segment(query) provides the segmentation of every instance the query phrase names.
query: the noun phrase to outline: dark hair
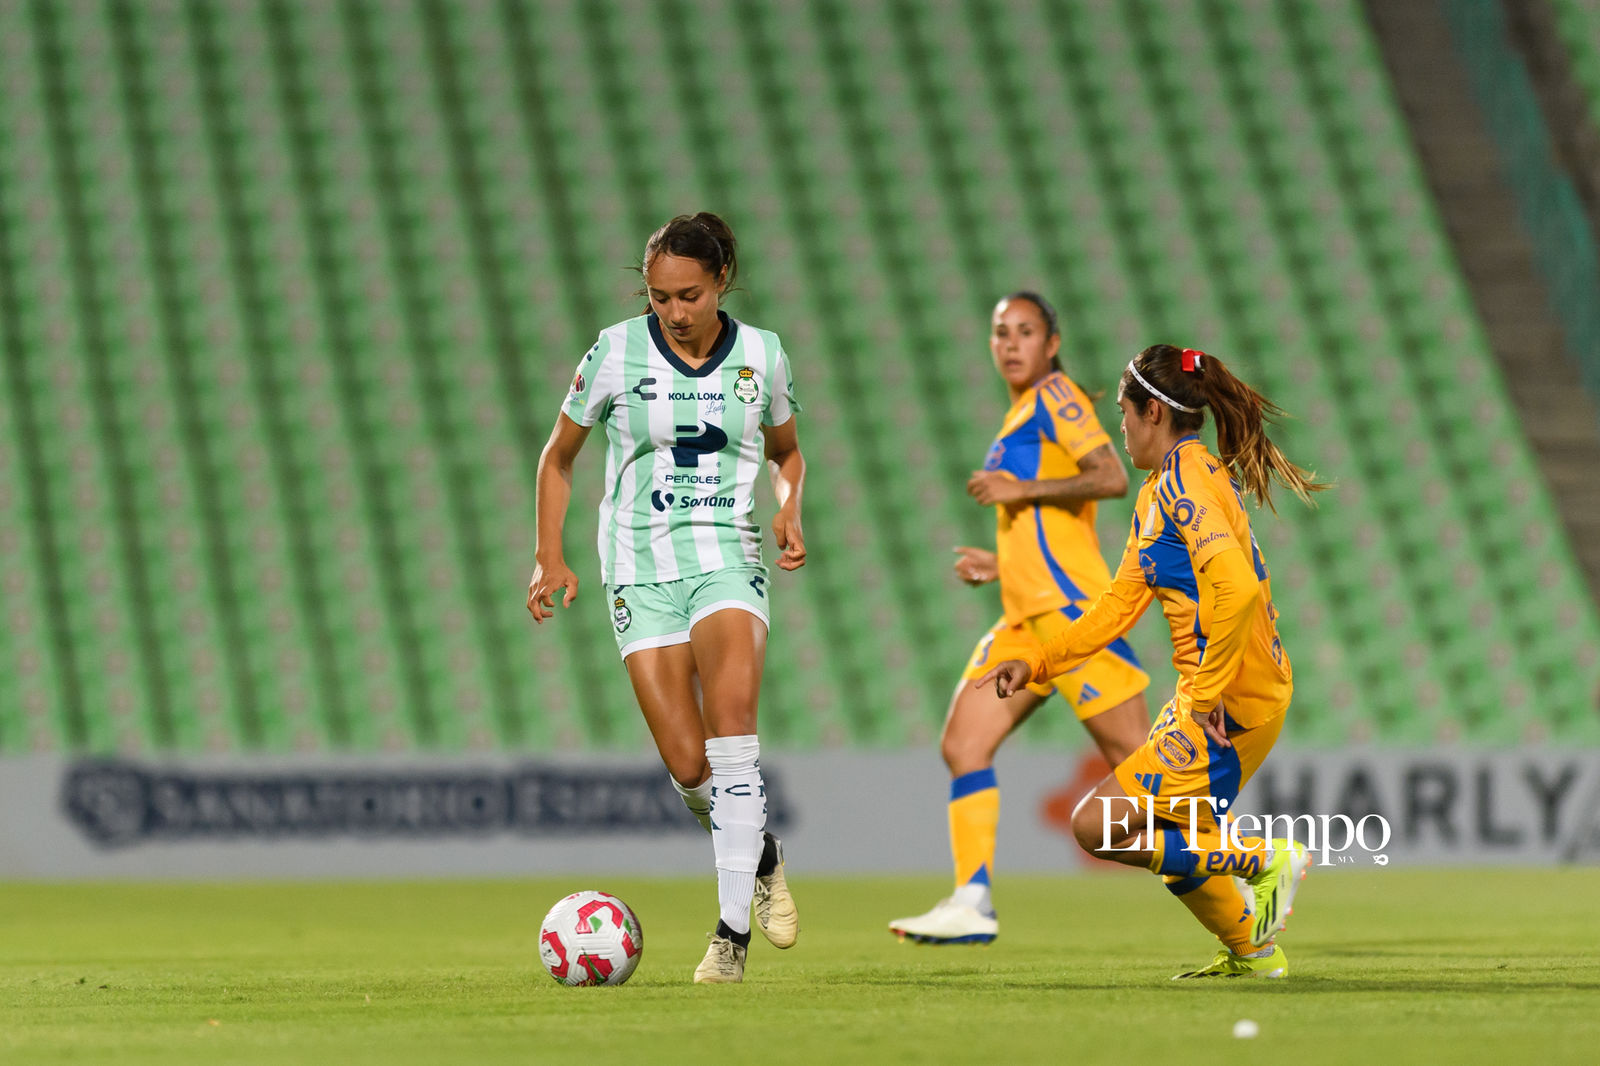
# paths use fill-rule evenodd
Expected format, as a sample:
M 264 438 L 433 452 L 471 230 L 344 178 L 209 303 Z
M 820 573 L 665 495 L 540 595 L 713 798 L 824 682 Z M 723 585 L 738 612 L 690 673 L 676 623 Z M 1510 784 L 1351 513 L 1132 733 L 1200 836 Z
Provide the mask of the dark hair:
M 1285 412 L 1234 375 L 1221 360 L 1210 354 L 1159 343 L 1142 350 L 1122 376 L 1118 391 L 1142 411 L 1150 400 L 1164 403 L 1172 415 L 1174 428 L 1182 432 L 1196 432 L 1203 426 L 1207 407 L 1216 419 L 1219 457 L 1239 483 L 1261 503 L 1275 510 L 1270 497 L 1271 480 L 1276 479 L 1312 507 L 1311 493 L 1325 490 L 1331 485 L 1314 481 L 1316 474 L 1294 465 L 1266 435 L 1266 425 L 1277 422 Z M 1149 385 L 1147 389 L 1133 373 L 1135 368 Z M 1172 402 L 1194 410 L 1178 410 Z M 1155 397 L 1151 387 L 1164 395 Z M 1192 370 L 1183 368 L 1191 360 Z
M 1038 293 L 1028 290 L 1017 290 L 1001 298 L 1000 303 L 1008 303 L 1017 300 L 1026 300 L 1034 304 L 1041 314 L 1047 327 L 1047 339 L 1060 335 L 1058 313 L 1051 303 Z M 1052 358 L 1051 365 L 1057 371 L 1063 370 L 1058 356 Z
M 661 253 L 696 260 L 710 276 L 722 279 L 721 295 L 732 290 L 737 274 L 737 243 L 730 226 L 718 215 L 707 211 L 695 214 L 676 216 L 652 234 L 647 241 L 639 271 L 643 278 L 651 262 Z M 647 296 L 648 287 L 641 287 L 634 295 Z

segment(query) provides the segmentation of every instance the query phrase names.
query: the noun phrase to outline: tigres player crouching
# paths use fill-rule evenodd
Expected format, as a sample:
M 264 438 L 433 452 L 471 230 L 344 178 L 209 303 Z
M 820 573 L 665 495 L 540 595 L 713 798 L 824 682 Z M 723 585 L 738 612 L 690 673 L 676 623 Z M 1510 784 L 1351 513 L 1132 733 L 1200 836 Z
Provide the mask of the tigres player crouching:
M 1322 488 L 1265 437 L 1264 421 L 1278 409 L 1228 371 L 1220 360 L 1193 350 L 1157 344 L 1140 352 L 1124 372 L 1118 393 L 1125 447 L 1135 467 L 1151 471 L 1137 497 L 1130 534 L 1112 586 L 1066 631 L 985 673 L 1003 696 L 1066 671 L 1126 632 L 1157 599 L 1171 629 L 1179 683 L 1144 743 L 1078 805 L 1072 819 L 1079 845 L 1102 858 L 1155 871 L 1222 945 L 1211 964 L 1176 977 L 1288 976 L 1288 961 L 1275 939 L 1285 926 L 1296 889 L 1310 862 L 1305 847 L 1290 840 L 1229 840 L 1219 833 L 1213 803 L 1224 812 L 1261 764 L 1282 729 L 1292 690 L 1291 666 L 1277 634 L 1268 572 L 1251 530 L 1240 487 L 1269 505 L 1272 479 L 1304 498 Z M 1217 422 L 1218 456 L 1213 456 L 1196 435 L 1209 408 Z M 1248 883 L 1248 895 L 1240 891 L 1234 877 Z

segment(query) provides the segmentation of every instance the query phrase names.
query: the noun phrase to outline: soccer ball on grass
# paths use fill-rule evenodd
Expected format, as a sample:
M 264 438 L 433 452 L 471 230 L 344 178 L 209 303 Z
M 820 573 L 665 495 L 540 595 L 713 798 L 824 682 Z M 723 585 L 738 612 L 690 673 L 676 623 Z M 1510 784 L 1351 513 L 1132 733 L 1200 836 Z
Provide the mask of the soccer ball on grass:
M 622 900 L 605 892 L 586 890 L 571 894 L 556 903 L 545 916 L 540 933 L 540 959 L 556 982 L 571 986 L 620 985 L 629 979 L 640 961 L 643 947 L 642 928 L 635 914 Z

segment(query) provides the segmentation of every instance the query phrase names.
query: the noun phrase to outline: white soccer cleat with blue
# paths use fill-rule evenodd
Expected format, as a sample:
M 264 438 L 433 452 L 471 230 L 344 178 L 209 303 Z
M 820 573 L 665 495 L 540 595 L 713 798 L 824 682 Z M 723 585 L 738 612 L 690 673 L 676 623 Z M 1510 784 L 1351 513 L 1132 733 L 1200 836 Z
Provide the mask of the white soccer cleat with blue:
M 922 915 L 894 920 L 889 923 L 890 930 L 900 938 L 928 944 L 988 944 L 997 937 L 999 928 L 997 917 L 993 913 L 985 914 L 972 905 L 959 902 L 953 898 L 946 898 Z

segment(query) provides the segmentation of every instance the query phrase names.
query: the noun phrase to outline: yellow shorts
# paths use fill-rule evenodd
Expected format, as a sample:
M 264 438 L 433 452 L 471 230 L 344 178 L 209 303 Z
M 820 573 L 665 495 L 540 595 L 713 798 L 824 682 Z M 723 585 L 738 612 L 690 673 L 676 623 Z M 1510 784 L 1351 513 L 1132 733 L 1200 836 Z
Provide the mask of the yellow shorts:
M 1119 639 L 1083 664 L 1042 684 L 1029 684 L 1029 691 L 1044 698 L 1057 691 L 1072 706 L 1079 720 L 1086 720 L 1139 694 L 1148 687 L 1149 678 L 1132 649 L 1124 640 Z M 964 679 L 975 680 L 999 663 L 1009 659 L 1021 659 L 1023 650 L 1044 643 L 1069 626 L 1082 612 L 1083 606 L 1075 604 L 1057 611 L 1031 617 L 1019 625 L 1008 625 L 1003 619 L 982 637 L 976 646 L 963 675 Z
M 1125 794 L 1138 800 L 1143 810 L 1148 797 L 1156 817 L 1188 829 L 1192 809 L 1198 812 L 1193 823 L 1200 836 L 1217 833 L 1217 813 L 1208 802 L 1191 802 L 1203 796 L 1226 802 L 1221 811 L 1228 814 L 1244 784 L 1249 781 L 1273 746 L 1284 724 L 1284 714 L 1255 727 L 1243 730 L 1230 722 L 1227 731 L 1232 748 L 1225 748 L 1210 740 L 1192 714 L 1177 714 L 1170 700 L 1154 723 L 1146 741 L 1113 771 Z

